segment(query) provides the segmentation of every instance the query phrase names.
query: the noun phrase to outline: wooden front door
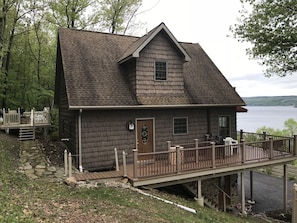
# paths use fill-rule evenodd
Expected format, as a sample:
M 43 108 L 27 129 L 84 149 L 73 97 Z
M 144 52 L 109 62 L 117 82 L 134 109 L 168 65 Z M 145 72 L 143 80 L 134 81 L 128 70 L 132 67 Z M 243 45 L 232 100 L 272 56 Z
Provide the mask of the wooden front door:
M 150 153 L 154 151 L 154 120 L 152 119 L 139 119 L 141 120 L 137 120 L 137 147 L 138 153 Z M 148 156 L 146 157 L 140 156 L 139 158 L 143 160 L 144 159 L 151 159 L 152 156 Z

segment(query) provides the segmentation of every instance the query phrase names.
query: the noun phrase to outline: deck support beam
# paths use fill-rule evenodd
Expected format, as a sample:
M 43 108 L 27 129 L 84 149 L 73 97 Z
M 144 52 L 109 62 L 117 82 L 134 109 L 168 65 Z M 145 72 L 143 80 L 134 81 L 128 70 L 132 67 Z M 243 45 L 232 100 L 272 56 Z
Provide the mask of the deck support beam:
M 283 172 L 284 176 L 283 179 L 284 181 L 283 188 L 284 204 L 283 203 L 284 207 L 284 213 L 287 213 L 287 209 L 288 197 L 287 193 L 288 189 L 288 179 L 287 164 L 284 164 L 283 167 Z

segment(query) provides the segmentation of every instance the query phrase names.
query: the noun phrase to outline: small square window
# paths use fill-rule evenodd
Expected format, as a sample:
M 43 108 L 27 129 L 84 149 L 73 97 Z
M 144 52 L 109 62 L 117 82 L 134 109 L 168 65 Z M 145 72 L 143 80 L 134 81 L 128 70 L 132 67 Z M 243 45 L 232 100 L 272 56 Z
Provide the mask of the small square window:
M 167 64 L 166 62 L 156 61 L 155 64 L 155 80 L 167 80 Z
M 188 119 L 186 118 L 174 118 L 173 121 L 173 130 L 175 135 L 183 134 L 187 134 L 188 132 Z

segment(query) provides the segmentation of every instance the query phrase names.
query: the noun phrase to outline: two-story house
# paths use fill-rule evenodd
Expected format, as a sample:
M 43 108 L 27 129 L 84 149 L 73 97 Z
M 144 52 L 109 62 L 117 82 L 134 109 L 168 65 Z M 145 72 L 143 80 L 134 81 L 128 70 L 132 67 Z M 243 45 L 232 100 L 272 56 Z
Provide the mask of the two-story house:
M 195 195 L 201 203 L 206 196 L 225 209 L 226 205 L 238 202 L 238 174 L 241 174 L 241 201 L 245 205 L 244 180 L 243 173 L 251 170 L 251 186 L 253 169 L 274 165 L 284 165 L 284 192 L 287 187 L 287 164 L 295 159 L 297 152 L 297 137 L 261 137 L 255 142 L 237 142 L 237 146 L 220 145 L 226 137 L 237 138 L 236 114 L 245 103 L 204 51 L 199 44 L 178 42 L 165 24 L 162 23 L 142 37 L 137 37 L 69 29 L 59 29 L 57 45 L 55 99 L 55 104 L 59 109 L 59 130 L 60 138 L 67 139 L 67 145 L 70 151 L 76 158 L 76 162 L 80 170 L 100 170 L 113 169 L 116 162 L 116 154 L 114 148 L 127 155 L 127 162 L 133 170 L 127 175 L 133 186 L 149 185 L 156 187 L 183 183 L 189 189 L 193 189 Z M 284 208 L 288 202 L 284 193 Z M 213 142 L 205 142 L 205 135 Z M 119 161 L 124 164 L 124 159 Z
M 69 139 L 68 145 L 72 152 L 79 155 L 79 164 L 83 169 L 92 170 L 109 169 L 114 166 L 114 148 L 126 151 L 129 155 L 135 147 L 139 153 L 167 150 L 167 141 L 181 144 L 197 139 L 204 139 L 206 134 L 223 138 L 227 136 L 236 137 L 236 108 L 245 104 L 244 102 L 204 51 L 199 44 L 178 42 L 165 24 L 161 24 L 142 37 L 136 37 L 88 31 L 67 29 L 59 29 L 57 50 L 55 104 L 59 107 L 59 129 L 60 137 Z

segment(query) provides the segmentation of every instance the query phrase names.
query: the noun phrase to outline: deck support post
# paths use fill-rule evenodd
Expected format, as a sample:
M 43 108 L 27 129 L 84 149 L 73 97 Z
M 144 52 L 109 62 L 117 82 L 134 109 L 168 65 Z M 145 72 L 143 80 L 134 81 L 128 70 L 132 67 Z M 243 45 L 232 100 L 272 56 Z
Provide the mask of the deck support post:
M 253 172 L 251 169 L 250 174 L 250 201 L 251 203 L 255 203 L 253 195 Z
M 240 172 L 241 178 L 241 205 L 242 203 L 241 208 L 242 215 L 246 217 L 247 215 L 246 211 L 245 210 L 245 191 L 244 176 L 244 171 L 242 171 Z
M 296 222 L 297 220 L 297 184 L 295 183 L 294 183 L 292 192 L 293 194 L 293 200 L 292 215 L 292 222 Z
M 138 153 L 137 149 L 134 149 L 133 152 L 133 178 L 137 179 L 138 175 L 137 177 L 137 159 Z
M 273 138 L 271 137 L 269 137 L 269 159 L 273 159 Z
M 198 139 L 194 139 L 195 143 L 196 156 L 195 159 L 197 164 L 199 159 L 199 155 L 198 146 L 199 148 L 198 141 L 199 143 Z
M 293 149 L 293 155 L 297 155 L 297 135 L 294 135 Z
M 283 188 L 284 204 L 284 213 L 287 213 L 287 209 L 288 197 L 287 199 L 288 179 L 287 164 L 284 164 L 283 167 L 283 172 L 284 176 L 283 178 L 284 182 L 282 183 L 284 183 Z
M 199 206 L 204 207 L 204 199 L 202 195 L 202 188 L 201 179 L 198 179 L 197 182 L 197 190 L 196 195 L 197 193 L 197 198 L 194 199 L 197 201 L 197 202 Z
M 216 156 L 215 151 L 215 142 L 211 142 L 210 145 L 211 143 L 212 151 L 212 168 L 215 168 L 216 167 L 215 160 L 215 154 Z

